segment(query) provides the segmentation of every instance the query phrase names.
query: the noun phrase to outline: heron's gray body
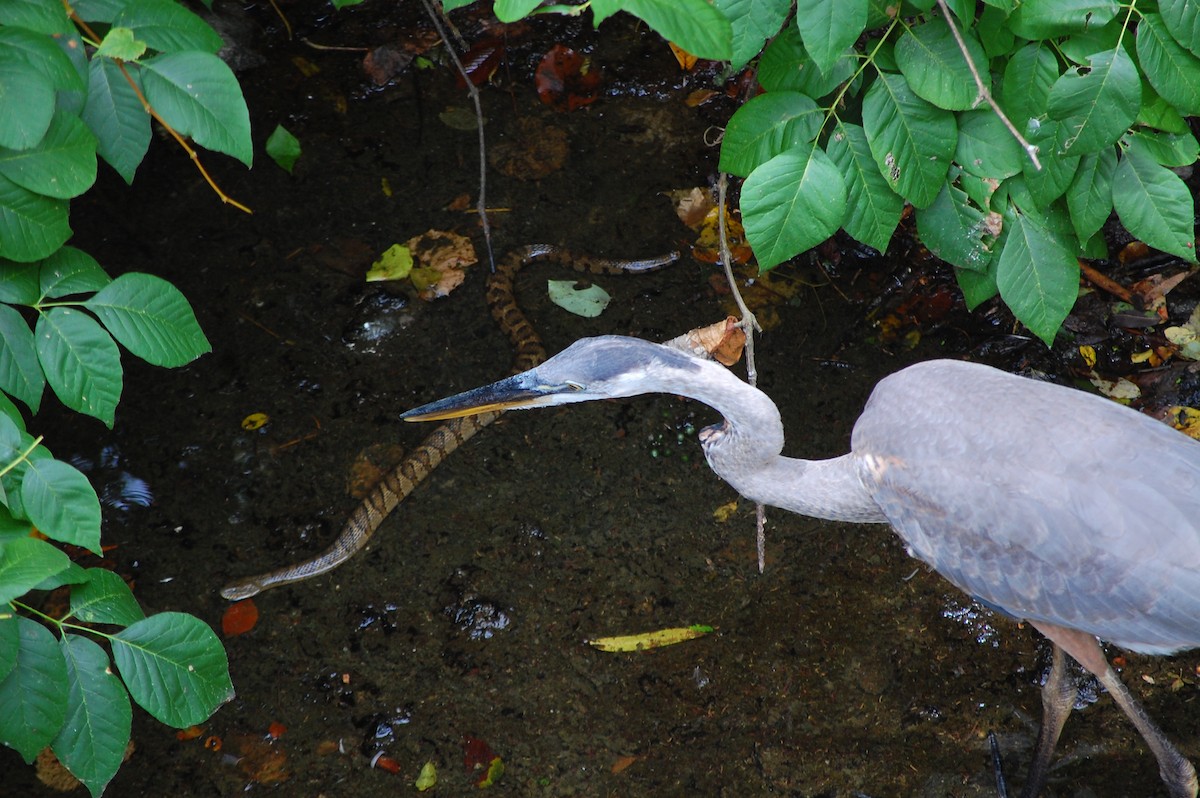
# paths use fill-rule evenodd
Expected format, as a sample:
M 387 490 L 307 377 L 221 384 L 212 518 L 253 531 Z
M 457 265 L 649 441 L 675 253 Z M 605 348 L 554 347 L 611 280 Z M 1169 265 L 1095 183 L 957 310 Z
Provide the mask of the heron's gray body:
M 983 365 L 947 360 L 930 361 L 905 368 L 878 383 L 854 428 L 848 455 L 815 461 L 781 456 L 785 437 L 778 409 L 768 397 L 721 366 L 667 347 L 631 338 L 608 336 L 581 340 L 532 371 L 404 413 L 406 419 L 439 418 L 496 407 L 528 408 L 658 392 L 681 394 L 706 403 L 722 413 L 725 423 L 702 430 L 700 440 L 711 468 L 746 498 L 813 517 L 859 523 L 890 523 L 910 551 L 964 591 L 992 607 L 1035 626 L 1055 644 L 1054 666 L 1043 690 L 1044 722 L 1024 796 L 1031 798 L 1041 791 L 1055 743 L 1074 699 L 1065 678 L 1064 651 L 1095 673 L 1152 747 L 1173 798 L 1196 798 L 1196 772 L 1148 717 L 1109 666 L 1095 638 L 1143 653 L 1165 653 L 1200 647 L 1200 442 L 1114 402 L 1072 389 L 1019 377 Z

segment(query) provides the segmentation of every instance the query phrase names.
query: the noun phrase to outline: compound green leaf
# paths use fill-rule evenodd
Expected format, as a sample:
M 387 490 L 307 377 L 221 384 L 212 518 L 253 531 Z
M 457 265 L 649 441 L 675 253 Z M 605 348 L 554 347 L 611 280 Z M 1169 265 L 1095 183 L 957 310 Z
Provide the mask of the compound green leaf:
M 24 403 L 36 414 L 45 386 L 45 379 L 37 357 L 33 334 L 25 320 L 18 311 L 6 304 L 0 304 L 0 389 Z
M 0 605 L 5 605 L 9 602 L 22 596 L 45 579 L 67 568 L 70 562 L 65 554 L 49 543 L 32 537 L 25 537 L 0 544 Z
M 150 48 L 162 52 L 173 52 L 189 50 L 201 51 L 215 54 L 224 45 L 221 37 L 201 18 L 173 0 L 130 0 L 112 22 L 115 27 L 125 27 L 132 30 L 137 39 L 144 41 Z
M 18 627 L 17 663 L 0 683 L 0 743 L 16 749 L 27 763 L 32 763 L 38 753 L 54 739 L 66 719 L 68 686 L 65 660 L 53 635 L 43 626 L 19 615 L 12 620 Z
M 1184 115 L 1200 115 L 1200 59 L 1182 46 L 1171 36 L 1159 14 L 1144 13 L 1137 29 L 1136 46 L 1139 61 L 1146 78 L 1159 95 L 1173 105 Z
M 1200 55 L 1200 0 L 1159 0 L 1159 11 L 1165 26 L 1175 40 L 1195 55 Z
M 829 238 L 839 227 L 845 214 L 846 189 L 838 168 L 822 150 L 809 146 L 802 146 L 780 154 L 757 168 L 745 179 L 741 195 L 741 209 L 747 237 L 758 260 L 760 269 L 765 271 Z
M 798 0 L 795 20 L 805 47 L 813 61 L 822 72 L 829 72 L 846 50 L 854 44 L 866 26 L 868 7 L 867 0 L 840 0 L 834 3 L 823 0 Z
M 85 476 L 70 464 L 54 459 L 30 460 L 21 485 L 21 493 L 26 515 L 42 533 L 54 539 L 84 547 L 99 555 L 101 511 L 97 495 Z
M 109 284 L 111 280 L 91 255 L 71 246 L 65 246 L 41 262 L 38 276 L 40 295 L 47 298 L 58 298 L 74 294 L 95 292 Z
M 722 143 L 719 169 L 744 178 L 758 166 L 792 147 L 810 142 L 816 137 L 824 117 L 823 111 L 808 96 L 795 92 L 782 91 L 765 93 L 751 99 L 737 111 L 729 121 Z
M 926 23 L 910 28 L 897 42 L 895 53 L 897 63 L 912 90 L 920 97 L 941 108 L 952 110 L 968 110 L 974 107 L 981 97 L 969 67 L 953 35 L 943 17 L 939 16 Z M 962 31 L 962 35 L 972 61 L 977 67 L 986 86 L 990 89 L 990 74 L 987 68 L 988 60 L 983 48 L 969 31 Z
M 863 122 L 868 141 L 878 167 L 892 189 L 918 208 L 926 207 L 935 199 L 944 183 L 957 143 L 957 129 L 954 117 L 950 112 L 936 107 L 916 95 L 901 75 L 882 73 L 867 93 L 863 102 Z
M 960 268 L 978 272 L 986 271 L 992 257 L 992 252 L 984 242 L 985 237 L 993 236 L 985 223 L 985 214 L 971 204 L 963 191 L 946 184 L 932 204 L 916 213 L 917 228 L 922 243 L 937 257 Z
M 221 705 L 235 697 L 229 676 L 227 656 L 220 642 L 210 628 L 194 616 L 166 611 L 135 623 L 116 635 L 112 642 L 114 659 L 124 681 L 135 701 L 161 722 L 179 728 L 203 722 Z
M 58 397 L 67 407 L 97 418 L 111 428 L 122 385 L 122 373 L 118 348 L 112 339 L 95 320 L 80 311 L 64 307 L 54 307 L 39 317 L 35 330 L 35 341 L 40 361 L 48 382 Z
M 129 273 L 120 276 L 85 302 L 85 306 L 97 315 L 115 338 L 135 355 L 155 365 L 169 367 L 185 365 L 211 349 L 186 299 L 171 283 L 150 274 Z
M 97 153 L 124 178 L 127 183 L 132 183 L 137 168 L 147 152 L 151 137 L 150 118 L 117 64 L 106 58 L 92 58 L 89 64 L 89 86 L 87 98 L 81 117 L 97 138 Z M 140 71 L 136 64 L 126 64 L 125 68 L 140 88 Z
M 1074 231 L 1080 241 L 1087 241 L 1098 232 L 1113 210 L 1113 177 L 1117 162 L 1114 147 L 1083 156 L 1071 185 L 1066 194 L 1066 201 Z
M 50 125 L 42 139 L 34 145 L 20 150 L 0 147 L 0 174 L 33 193 L 59 199 L 69 199 L 83 193 L 95 183 L 97 170 L 96 153 L 97 141 L 85 124 L 76 115 L 60 111 L 54 114 Z
M 1066 127 L 1066 138 L 1062 150 L 1063 154 L 1076 155 L 1097 152 L 1114 144 L 1133 124 L 1141 107 L 1141 82 L 1132 60 L 1121 46 L 1088 56 L 1086 69 L 1070 69 L 1058 78 L 1051 90 L 1048 100 L 1048 115 Z
M 99 796 L 120 767 L 131 732 L 132 710 L 127 691 L 110 667 L 109 658 L 102 648 L 93 641 L 73 634 L 63 636 L 60 646 L 66 665 L 67 688 L 67 712 L 65 722 L 51 745 L 55 755 L 89 790 L 93 796 Z
M 1151 247 L 1177 255 L 1191 262 L 1196 262 L 1193 222 L 1194 202 L 1186 184 L 1173 172 L 1157 163 L 1147 154 L 1136 148 L 1127 150 L 1115 170 L 1113 182 L 1113 204 L 1122 223 L 1129 232 Z
M 728 19 L 705 0 L 623 0 L 623 10 L 643 20 L 661 36 L 699 58 L 715 60 L 729 60 L 732 56 L 732 27 Z
M 839 121 L 837 127 L 827 142 L 827 153 L 842 174 L 847 194 L 846 214 L 842 226 L 845 232 L 857 240 L 881 252 L 885 252 L 903 212 L 903 200 L 889 186 L 876 165 L 863 129 L 859 126 Z
M 0 60 L 0 146 L 16 149 L 25 149 L 36 145 L 46 133 L 54 113 L 55 88 L 49 79 L 16 60 Z
M 126 626 L 142 620 L 146 617 L 124 580 L 112 571 L 100 568 L 91 568 L 86 570 L 87 580 L 71 587 L 71 614 L 80 621 L 91 623 L 102 623 Z
M 60 247 L 72 235 L 68 220 L 68 202 L 32 193 L 0 174 L 0 257 L 22 262 L 34 261 L 48 256 Z
M 1079 265 L 1071 250 L 1048 229 L 1014 208 L 1005 214 L 1005 229 L 996 263 L 996 282 L 1000 295 L 1019 320 L 1049 346 L 1074 304 L 1078 294 Z
M 74 27 L 63 4 L 54 0 L 6 0 L 0 3 L 0 25 L 24 28 L 46 35 L 69 34 L 74 32 Z
M 730 20 L 732 28 L 732 44 L 731 69 L 739 69 L 762 50 L 764 43 L 779 32 L 790 10 L 790 0 L 715 0 L 714 6 Z
M 250 167 L 253 157 L 248 110 L 236 79 L 229 67 L 212 53 L 194 51 L 166 54 L 141 62 L 143 87 L 148 100 L 169 124 L 182 134 L 191 137 L 201 146 L 230 155 Z
M 51 37 L 21 27 L 0 27 L 0 53 L 3 53 L 2 60 L 6 62 L 23 62 L 47 79 L 53 88 L 68 91 L 79 91 L 85 88 L 83 81 L 67 56 Z

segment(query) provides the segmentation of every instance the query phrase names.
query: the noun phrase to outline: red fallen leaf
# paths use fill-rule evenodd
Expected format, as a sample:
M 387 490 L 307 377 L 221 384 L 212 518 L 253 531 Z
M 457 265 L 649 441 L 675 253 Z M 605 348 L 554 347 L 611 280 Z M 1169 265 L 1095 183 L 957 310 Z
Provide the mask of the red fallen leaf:
M 479 86 L 488 81 L 494 73 L 505 56 L 506 49 L 504 40 L 499 38 L 485 38 L 474 44 L 461 58 L 462 66 L 474 85 Z M 458 88 L 466 88 L 461 72 L 457 79 Z
M 258 619 L 258 610 L 252 599 L 248 599 L 231 605 L 225 612 L 222 618 L 222 630 L 226 637 L 230 637 L 243 634 L 254 628 Z
M 588 105 L 597 99 L 602 77 L 600 70 L 593 67 L 589 60 L 572 49 L 561 45 L 556 45 L 542 57 L 535 74 L 535 84 L 541 101 L 560 111 L 568 111 Z
M 463 738 L 464 758 L 464 764 L 469 773 L 474 774 L 476 787 L 483 788 L 491 786 L 504 772 L 504 765 L 502 760 L 490 747 L 485 741 L 465 734 Z
M 279 739 L 287 731 L 287 727 L 283 724 L 273 720 L 268 727 L 268 736 L 274 739 Z

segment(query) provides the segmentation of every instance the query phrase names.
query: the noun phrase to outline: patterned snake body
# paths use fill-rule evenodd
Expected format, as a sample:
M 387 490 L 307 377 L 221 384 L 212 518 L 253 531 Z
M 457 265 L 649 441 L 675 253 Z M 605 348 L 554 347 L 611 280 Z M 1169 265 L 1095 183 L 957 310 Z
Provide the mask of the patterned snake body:
M 378 482 L 346 521 L 338 537 L 328 549 L 312 558 L 289 566 L 231 583 L 221 590 L 221 596 L 230 600 L 242 600 L 269 589 L 319 576 L 341 565 L 365 547 L 387 516 L 453 451 L 501 415 L 504 411 L 492 411 L 476 415 L 448 420 L 440 425 L 401 463 Z M 585 272 L 607 274 L 641 273 L 662 268 L 678 259 L 677 252 L 642 260 L 608 260 L 575 255 L 554 245 L 534 244 L 516 249 L 507 254 L 487 281 L 486 299 L 492 316 L 509 338 L 515 353 L 511 374 L 515 374 L 533 368 L 546 359 L 546 353 L 540 337 L 515 302 L 514 277 L 527 264 L 537 261 L 547 261 Z

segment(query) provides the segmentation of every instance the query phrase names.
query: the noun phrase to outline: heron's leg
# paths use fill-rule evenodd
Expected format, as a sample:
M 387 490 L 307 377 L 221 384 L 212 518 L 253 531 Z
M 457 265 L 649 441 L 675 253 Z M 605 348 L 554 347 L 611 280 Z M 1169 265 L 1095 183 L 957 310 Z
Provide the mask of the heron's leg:
M 1051 667 L 1042 689 L 1043 714 L 1034 755 L 1022 793 L 1022 798 L 1038 798 L 1045 784 L 1053 754 L 1062 729 L 1074 706 L 1078 691 L 1075 681 L 1068 676 L 1068 657 L 1062 648 L 1052 640 L 1053 649 Z
M 1158 761 L 1160 774 L 1172 798 L 1196 798 L 1198 791 L 1197 775 L 1192 765 L 1165 736 L 1111 668 L 1095 637 L 1085 633 L 1048 624 L 1033 623 L 1035 627 L 1094 674 L 1142 735 Z

